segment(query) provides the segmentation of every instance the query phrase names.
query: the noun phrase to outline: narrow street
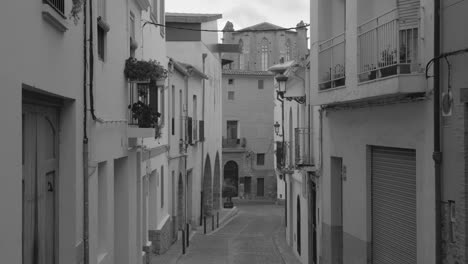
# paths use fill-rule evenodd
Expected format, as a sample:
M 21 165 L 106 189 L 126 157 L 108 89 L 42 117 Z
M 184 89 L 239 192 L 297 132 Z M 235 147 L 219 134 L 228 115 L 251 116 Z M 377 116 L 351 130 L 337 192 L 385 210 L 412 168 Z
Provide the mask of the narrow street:
M 192 239 L 190 246 L 186 255 L 180 258 L 177 263 L 183 264 L 231 263 L 241 264 L 244 263 L 254 263 L 258 264 L 265 263 L 284 263 L 274 240 L 274 235 L 281 231 L 282 219 L 284 207 L 272 204 L 239 204 L 239 213 L 229 222 L 223 227 L 211 234 L 206 235 L 198 234 Z

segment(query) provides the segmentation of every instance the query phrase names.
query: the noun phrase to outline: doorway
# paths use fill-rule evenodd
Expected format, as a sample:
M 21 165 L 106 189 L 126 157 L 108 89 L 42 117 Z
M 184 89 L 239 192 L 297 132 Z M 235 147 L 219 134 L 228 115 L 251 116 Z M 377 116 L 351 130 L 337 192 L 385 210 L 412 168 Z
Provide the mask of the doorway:
M 310 180 L 309 189 L 309 209 L 310 207 L 309 214 L 309 227 L 312 231 L 312 235 L 309 239 L 309 250 L 311 259 L 313 264 L 317 264 L 317 231 L 316 210 L 317 209 L 316 202 L 316 183 Z
M 244 183 L 245 195 L 246 197 L 250 197 L 251 191 L 251 184 L 252 186 L 251 182 L 252 180 L 250 176 L 246 176 L 245 178 L 244 176 Z
M 263 197 L 264 195 L 264 178 L 257 178 L 257 196 L 259 197 Z
M 337 235 L 332 238 L 331 245 L 331 255 L 334 261 L 332 262 L 339 264 L 343 263 L 343 204 L 343 200 L 342 175 L 342 169 L 343 163 L 342 158 L 338 157 L 331 157 L 331 184 L 332 188 L 331 197 L 331 224 L 333 229 L 334 227 L 337 231 Z
M 23 249 L 23 264 L 31 264 L 36 263 L 43 264 L 56 263 L 57 211 L 58 179 L 59 181 L 58 166 L 59 162 L 58 147 L 58 111 L 56 108 L 34 105 L 23 105 L 22 123 L 23 139 L 23 176 L 22 174 L 23 189 L 22 193 L 23 199 L 23 235 L 22 239 Z
M 301 254 L 301 209 L 300 198 L 298 194 L 297 197 L 297 201 L 296 220 L 296 224 L 297 242 L 297 251 L 300 256 Z

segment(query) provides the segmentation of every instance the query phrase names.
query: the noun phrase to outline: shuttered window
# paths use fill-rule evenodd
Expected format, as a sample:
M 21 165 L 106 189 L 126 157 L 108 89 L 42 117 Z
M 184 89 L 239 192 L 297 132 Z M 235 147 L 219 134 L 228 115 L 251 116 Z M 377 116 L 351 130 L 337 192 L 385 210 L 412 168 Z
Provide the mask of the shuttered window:
M 372 264 L 416 264 L 416 250 L 417 246 L 416 239 L 416 154 L 415 150 L 378 147 L 373 147 L 371 151 L 371 199 L 372 221 Z

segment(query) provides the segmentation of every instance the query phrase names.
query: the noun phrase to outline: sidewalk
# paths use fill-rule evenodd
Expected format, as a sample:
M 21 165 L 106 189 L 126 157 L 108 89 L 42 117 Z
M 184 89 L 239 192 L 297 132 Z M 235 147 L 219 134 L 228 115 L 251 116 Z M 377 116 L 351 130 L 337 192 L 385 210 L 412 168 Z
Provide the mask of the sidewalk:
M 179 232 L 179 239 L 170 247 L 168 251 L 161 255 L 151 255 L 150 264 L 157 264 L 161 263 L 168 264 L 176 264 L 178 260 L 182 255 L 182 249 L 181 232 Z M 219 226 L 220 228 L 235 216 L 239 211 L 237 207 L 230 209 L 226 209 L 222 208 L 219 212 Z M 204 229 L 203 225 L 201 226 L 197 226 L 196 229 L 191 231 L 189 239 L 191 242 L 194 235 L 199 234 L 203 235 Z M 207 234 L 211 233 L 212 231 L 211 217 L 206 219 L 207 225 Z M 216 214 L 215 216 L 215 227 L 214 231 L 219 230 L 216 227 Z M 186 250 L 190 250 L 190 244 L 189 246 Z
M 273 241 L 279 252 L 282 258 L 284 264 L 301 264 L 300 260 L 298 258 L 294 253 L 292 249 L 287 243 L 285 237 L 285 228 L 281 226 L 280 231 L 279 231 L 275 233 L 273 237 Z

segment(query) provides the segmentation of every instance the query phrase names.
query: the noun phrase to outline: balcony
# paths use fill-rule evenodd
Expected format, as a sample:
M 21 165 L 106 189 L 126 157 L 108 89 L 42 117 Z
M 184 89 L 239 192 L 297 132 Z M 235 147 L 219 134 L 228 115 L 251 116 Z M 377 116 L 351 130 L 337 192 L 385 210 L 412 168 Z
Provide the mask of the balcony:
M 245 148 L 246 146 L 246 138 L 236 138 L 232 139 L 224 138 L 223 136 L 222 143 L 222 147 L 225 148 Z
M 396 8 L 362 24 L 358 28 L 358 82 L 364 82 L 401 74 L 406 74 L 417 73 L 420 67 L 418 57 L 418 32 L 419 20 L 417 16 L 401 19 L 398 14 L 399 9 Z
M 128 138 L 141 138 L 158 137 L 157 129 L 158 127 L 158 113 L 152 105 L 157 99 L 157 89 L 147 82 L 129 82 L 127 121 L 128 125 L 127 132 Z
M 300 167 L 313 166 L 314 163 L 313 158 L 313 148 L 312 144 L 313 136 L 312 129 L 308 128 L 295 128 L 295 163 L 296 167 Z
M 319 64 L 319 90 L 325 90 L 346 85 L 345 84 L 345 32 L 334 37 L 319 44 L 319 52 L 318 56 Z

